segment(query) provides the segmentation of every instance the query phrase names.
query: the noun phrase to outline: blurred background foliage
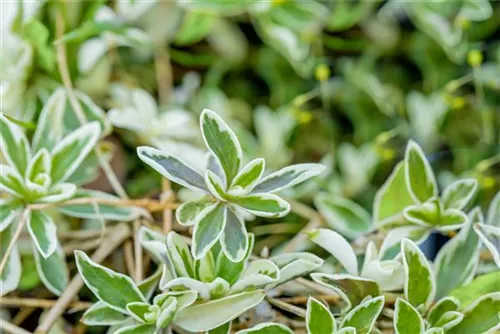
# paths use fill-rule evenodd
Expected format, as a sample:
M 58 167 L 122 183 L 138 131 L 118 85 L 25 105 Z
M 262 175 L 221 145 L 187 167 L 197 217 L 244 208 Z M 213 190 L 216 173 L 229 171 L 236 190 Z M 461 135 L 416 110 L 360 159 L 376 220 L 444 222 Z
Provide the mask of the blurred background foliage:
M 155 196 L 162 190 L 159 176 L 139 162 L 134 151 L 138 144 L 148 144 L 180 152 L 190 161 L 203 160 L 202 144 L 195 120 L 205 107 L 221 114 L 237 130 L 247 157 L 265 157 L 269 169 L 277 169 L 293 162 L 321 161 L 328 166 L 328 173 L 294 189 L 285 195 L 308 203 L 319 191 L 350 198 L 370 211 L 375 193 L 403 155 L 407 140 L 414 139 L 424 148 L 443 188 L 458 177 L 473 176 L 480 184 L 479 201 L 486 206 L 500 187 L 500 2 L 481 0 L 442 1 L 302 1 L 298 0 L 240 1 L 133 1 L 24 1 L 2 3 L 2 46 L 1 111 L 19 121 L 31 136 L 42 107 L 61 82 L 57 48 L 63 44 L 68 57 L 69 76 L 84 100 L 90 97 L 89 108 L 104 109 L 115 130 L 104 144 L 114 167 L 131 197 Z M 272 225 L 252 223 L 250 229 L 257 235 L 256 251 L 279 244 L 296 234 L 306 223 L 292 215 Z M 110 191 L 103 176 L 94 175 L 97 179 L 87 186 Z M 193 195 L 183 190 L 178 196 L 187 198 Z

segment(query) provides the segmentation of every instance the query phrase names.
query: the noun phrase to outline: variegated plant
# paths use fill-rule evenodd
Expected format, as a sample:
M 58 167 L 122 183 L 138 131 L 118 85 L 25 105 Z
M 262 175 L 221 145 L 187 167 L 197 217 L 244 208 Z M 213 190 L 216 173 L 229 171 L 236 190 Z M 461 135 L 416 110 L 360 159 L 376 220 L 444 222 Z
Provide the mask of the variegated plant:
M 117 208 L 107 205 L 87 204 L 61 205 L 57 204 L 73 198 L 103 197 L 111 199 L 116 197 L 101 192 L 77 189 L 80 181 L 89 179 L 79 169 L 97 144 L 103 129 L 97 120 L 81 126 L 64 127 L 62 117 L 65 112 L 65 93 L 61 90 L 56 92 L 43 110 L 31 144 L 20 126 L 3 114 L 0 114 L 0 148 L 2 163 L 0 170 L 0 189 L 2 193 L 1 201 L 0 229 L 2 244 L 2 255 L 9 257 L 4 259 L 5 265 L 1 274 L 2 294 L 6 294 L 16 288 L 20 280 L 21 268 L 17 239 L 25 226 L 33 242 L 33 251 L 37 269 L 42 281 L 51 292 L 58 294 L 62 292 L 68 280 L 65 258 L 57 237 L 57 220 L 54 213 L 58 212 L 70 216 L 82 218 L 97 218 L 120 220 L 130 220 L 138 216 L 139 212 L 133 208 Z M 66 120 L 72 120 L 68 115 Z M 93 169 L 90 164 L 87 169 Z
M 346 314 L 342 316 L 334 316 L 328 306 L 313 297 L 309 297 L 307 305 L 306 317 L 305 318 L 307 334 L 360 334 L 377 332 L 375 325 L 376 321 L 383 309 L 385 299 L 383 295 L 375 298 L 368 298 L 360 304 L 352 309 Z M 276 323 L 262 323 L 252 328 L 239 331 L 236 334 L 263 334 L 267 333 L 286 334 L 293 334 L 292 330 L 284 325 Z
M 170 232 L 165 241 L 162 235 L 144 227 L 139 231 L 138 238 L 143 246 L 160 265 L 159 271 L 138 286 L 128 277 L 94 263 L 83 252 L 76 252 L 76 257 L 78 268 L 86 284 L 100 301 L 84 314 L 82 321 L 88 325 L 118 325 L 117 333 L 127 333 L 140 330 L 144 333 L 155 333 L 173 324 L 191 332 L 207 331 L 212 329 L 230 327 L 232 320 L 262 301 L 266 290 L 314 270 L 322 264 L 322 260 L 312 254 L 306 253 L 285 254 L 267 259 L 258 259 L 248 262 L 253 247 L 254 237 L 249 235 L 249 246 L 244 258 L 238 262 L 233 262 L 220 250 L 211 249 L 200 259 L 193 258 L 187 242 L 175 232 Z M 154 294 L 157 285 L 161 293 Z
M 209 110 L 204 110 L 200 117 L 200 125 L 205 144 L 209 150 L 206 168 L 191 166 L 174 156 L 151 147 L 138 147 L 138 157 L 169 180 L 196 191 L 205 193 L 201 200 L 183 203 L 176 211 L 176 217 L 179 223 L 186 226 L 194 226 L 192 254 L 197 259 L 201 259 L 220 240 L 222 250 L 231 261 L 238 262 L 244 258 L 248 248 L 248 239 L 245 220 L 256 216 L 270 218 L 282 217 L 290 212 L 290 204 L 274 193 L 304 181 L 322 172 L 324 166 L 317 164 L 300 164 L 287 167 L 263 177 L 265 170 L 265 160 L 256 158 L 242 168 L 242 151 L 237 137 L 219 115 Z

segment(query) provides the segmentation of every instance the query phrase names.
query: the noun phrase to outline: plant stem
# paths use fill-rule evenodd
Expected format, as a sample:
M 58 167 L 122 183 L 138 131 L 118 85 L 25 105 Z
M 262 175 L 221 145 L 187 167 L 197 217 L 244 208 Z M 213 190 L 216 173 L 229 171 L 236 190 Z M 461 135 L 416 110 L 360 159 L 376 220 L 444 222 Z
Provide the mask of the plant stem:
M 2 297 L 0 300 L 0 305 L 3 307 L 18 307 L 23 309 L 27 307 L 32 308 L 50 308 L 54 306 L 57 302 L 57 300 L 44 299 L 34 298 L 28 298 L 6 297 Z M 67 308 L 70 308 L 74 310 L 84 310 L 89 308 L 94 304 L 90 302 L 83 302 L 75 301 L 77 302 L 72 302 L 67 305 Z
M 84 112 L 74 92 L 74 90 L 69 72 L 66 54 L 65 43 L 59 43 L 56 45 L 57 57 L 57 62 L 62 81 L 67 93 L 68 99 L 79 121 L 82 125 L 88 122 Z M 111 167 L 98 147 L 97 146 L 94 150 L 100 166 L 117 195 L 123 198 L 128 198 L 128 197 L 125 191 Z M 59 40 L 64 34 L 64 18 L 60 10 L 56 12 L 56 35 Z
M 307 312 L 303 309 L 294 305 L 290 304 L 278 299 L 270 297 L 266 297 L 267 301 L 271 304 L 283 310 L 287 311 L 296 315 L 300 317 L 305 318 Z
M 55 207 L 64 206 L 83 204 L 92 204 L 94 203 L 98 204 L 122 207 L 126 207 L 135 206 L 144 208 L 151 212 L 155 212 L 162 211 L 168 208 L 171 209 L 176 209 L 181 203 L 164 203 L 160 201 L 148 199 L 115 199 L 97 198 L 89 197 L 87 198 L 76 198 L 61 202 L 49 203 L 38 203 L 30 205 L 27 207 L 33 210 L 38 210 Z
M 17 227 L 11 240 L 5 252 L 1 262 L 0 265 L 0 275 L 2 274 L 5 267 L 8 261 L 10 254 L 15 246 L 18 239 L 22 232 L 24 226 L 27 220 L 31 210 L 27 207 L 23 212 L 23 213 Z
M 4 330 L 6 333 L 19 334 L 32 334 L 32 333 L 21 328 L 3 319 L 0 322 L 0 329 Z

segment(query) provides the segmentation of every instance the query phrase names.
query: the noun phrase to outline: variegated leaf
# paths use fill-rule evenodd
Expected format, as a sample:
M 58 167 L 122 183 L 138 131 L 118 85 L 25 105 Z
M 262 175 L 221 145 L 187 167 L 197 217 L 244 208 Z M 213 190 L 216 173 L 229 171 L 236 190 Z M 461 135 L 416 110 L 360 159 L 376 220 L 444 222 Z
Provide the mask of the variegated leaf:
M 172 297 L 170 297 L 164 302 L 162 306 L 156 322 L 156 327 L 159 328 L 165 328 L 170 325 L 170 324 L 174 318 L 178 308 L 178 303 L 176 298 Z
M 431 326 L 434 326 L 438 321 L 446 312 L 453 311 L 457 311 L 460 305 L 459 301 L 453 297 L 446 297 L 441 299 L 433 305 L 429 311 L 427 316 L 427 320 Z
M 194 277 L 194 263 L 189 247 L 182 237 L 175 232 L 171 231 L 167 236 L 167 250 L 168 256 L 176 273 L 177 277 Z
M 123 322 L 127 319 L 127 315 L 113 309 L 108 306 L 102 302 L 97 302 L 90 308 L 84 313 L 80 321 L 89 326 L 110 326 L 119 324 Z
M 66 136 L 55 145 L 51 152 L 52 158 L 52 166 L 51 177 L 53 183 L 62 182 L 66 180 L 72 175 L 87 156 L 96 145 L 101 133 L 101 128 L 98 122 L 91 122 L 80 127 Z
M 262 287 L 266 285 L 274 282 L 279 279 L 280 271 L 278 267 L 272 261 L 265 259 L 259 259 L 251 262 L 249 266 L 245 269 L 238 279 L 231 288 L 230 293 L 232 294 Z
M 196 260 L 194 266 L 195 278 L 201 281 L 206 283 L 214 281 L 216 277 L 215 269 L 216 263 L 212 251 L 209 251 L 204 257 L 199 260 Z
M 494 332 L 500 328 L 500 292 L 493 292 L 480 297 L 475 302 L 470 305 L 462 312 L 464 316 L 463 320 L 458 324 L 447 331 L 447 333 L 453 334 L 474 333 L 481 333 Z
M 0 297 L 16 289 L 20 281 L 21 277 L 21 261 L 18 249 L 17 244 L 14 245 L 10 252 L 9 257 L 6 261 L 7 261 L 0 276 L 0 283 L 1 287 L 0 292 Z M 18 224 L 9 224 L 11 225 L 1 232 L 0 233 L 0 255 L 3 260 L 7 249 L 13 237 L 14 231 Z
M 451 184 L 443 191 L 442 198 L 443 204 L 445 208 L 452 208 L 460 210 L 464 209 L 471 202 L 475 195 L 477 190 L 477 181 L 473 179 L 461 179 L 456 181 Z
M 0 211 L 0 233 L 10 226 L 13 222 L 20 218 L 23 206 L 21 202 L 16 199 L 6 199 L 0 198 L 0 206 L 3 208 Z
M 147 227 L 143 225 L 139 230 L 137 237 L 138 237 L 140 243 L 148 252 L 157 263 L 162 263 L 167 255 L 167 250 L 165 241 L 165 237 L 161 234 L 152 230 Z
M 409 239 L 403 239 L 401 243 L 401 251 L 403 255 L 403 260 L 405 272 L 405 280 L 404 291 L 406 299 L 413 305 L 416 307 L 423 305 L 425 309 L 429 307 L 435 297 L 436 289 L 436 283 L 435 278 L 429 263 L 420 249 Z
M 114 332 L 114 334 L 155 334 L 157 333 L 157 329 L 155 325 L 145 324 L 135 324 L 129 326 L 123 327 Z
M 139 158 L 163 176 L 168 179 L 192 190 L 198 191 L 200 190 L 208 192 L 205 182 L 204 177 L 201 175 L 194 169 L 182 161 L 174 157 L 167 153 L 151 147 L 140 146 L 137 150 Z
M 248 246 L 245 255 L 242 260 L 236 263 L 232 262 L 223 252 L 219 252 L 216 262 L 216 275 L 226 280 L 230 285 L 234 284 L 239 277 L 241 273 L 244 269 L 247 261 L 253 249 L 254 243 L 255 238 L 253 234 L 248 234 Z
M 411 206 L 404 210 L 404 217 L 413 224 L 424 226 L 431 226 L 441 231 L 449 231 L 461 228 L 467 221 L 467 215 L 463 212 L 455 208 L 444 209 L 443 205 L 438 198 L 434 198 L 429 201 L 422 204 Z
M 47 289 L 56 295 L 61 295 L 69 282 L 69 271 L 67 266 L 65 253 L 58 243 L 56 250 L 48 257 L 44 258 L 34 246 L 34 253 L 36 268 L 40 278 Z
M 348 273 L 355 276 L 358 275 L 358 261 L 353 249 L 348 241 L 338 233 L 334 231 L 326 229 L 318 229 L 309 233 L 309 239 L 330 253 L 344 268 Z
M 33 241 L 41 255 L 46 259 L 56 250 L 58 243 L 57 235 L 56 231 L 57 229 L 55 224 L 53 220 L 50 216 L 45 213 L 41 211 L 31 211 L 28 217 L 27 224 L 28 230 Z
M 391 229 L 384 239 L 380 251 L 379 257 L 383 258 L 389 250 L 399 245 L 402 239 L 407 238 L 419 245 L 425 241 L 428 237 L 430 235 L 431 229 L 421 226 L 405 226 Z
M 271 257 L 270 260 L 274 262 L 279 268 L 279 279 L 266 287 L 268 289 L 276 286 L 291 280 L 305 275 L 317 269 L 323 264 L 323 260 L 314 254 L 303 252 L 299 252 L 297 253 L 285 253 Z
M 266 323 L 262 323 L 253 327 L 252 328 L 238 331 L 236 334 L 293 334 L 293 331 L 284 325 L 277 323 L 272 323 L 268 322 Z
M 414 201 L 419 202 L 424 202 L 432 197 L 437 196 L 438 192 L 437 183 L 433 171 L 420 146 L 415 141 L 410 141 L 407 146 L 405 154 L 405 176 L 408 189 Z
M 26 193 L 22 177 L 14 168 L 9 166 L 0 164 L 0 190 L 5 191 L 15 197 L 20 198 L 24 198 L 25 193 Z
M 474 231 L 477 233 L 481 240 L 492 255 L 494 261 L 500 269 L 500 227 L 490 225 L 482 224 L 474 224 Z
M 175 213 L 177 221 L 182 225 L 187 226 L 191 226 L 195 224 L 196 218 L 201 211 L 214 202 L 207 198 L 203 198 L 197 201 L 192 201 L 186 202 L 177 208 Z
M 0 113 L 0 149 L 3 156 L 10 166 L 16 170 L 19 174 L 23 174 L 26 169 L 31 158 L 31 152 L 28 140 L 22 129 L 18 125 L 11 121 L 2 113 Z
M 322 303 L 313 297 L 309 297 L 307 305 L 306 320 L 306 327 L 309 334 L 331 334 L 336 333 L 336 323 L 334 318 L 327 306 Z
M 210 194 L 220 201 L 225 201 L 228 197 L 222 180 L 214 173 L 212 171 L 208 170 L 205 174 L 205 182 Z
M 263 193 L 259 194 L 255 194 L 247 195 L 242 197 L 238 197 L 232 198 L 232 202 L 236 204 L 250 213 L 256 216 L 270 218 L 279 218 L 284 216 L 288 214 L 290 210 L 290 204 L 281 198 L 272 194 Z
M 200 259 L 206 255 L 206 254 L 219 239 L 223 232 L 226 224 L 227 214 L 225 206 L 219 202 L 206 208 L 197 216 L 197 220 L 194 227 L 193 238 L 192 253 L 195 259 Z
M 250 162 L 243 168 L 241 170 L 235 178 L 232 183 L 230 189 L 231 192 L 241 194 L 246 194 L 250 192 L 255 186 L 259 181 L 263 174 L 265 169 L 265 161 L 261 157 Z
M 409 303 L 402 298 L 398 298 L 396 302 L 394 318 L 394 328 L 396 334 L 420 334 L 424 333 L 425 326 L 424 321 L 417 310 Z
M 500 227 L 500 190 L 495 196 L 491 202 L 489 208 L 486 223 L 493 226 Z
M 244 219 L 240 217 L 234 212 L 230 208 L 226 208 L 227 219 L 222 236 L 220 242 L 222 250 L 229 260 L 233 262 L 240 262 L 244 258 L 247 251 L 248 243 L 248 234 L 246 228 Z
M 384 306 L 384 296 L 380 296 L 375 298 L 369 299 L 360 304 L 351 310 L 344 318 L 342 323 L 342 327 L 354 327 L 357 334 L 366 334 L 370 333 L 376 321 Z
M 25 174 L 25 183 L 27 188 L 32 195 L 39 196 L 45 194 L 51 184 L 51 177 L 50 177 L 52 165 L 52 160 L 49 151 L 45 149 L 41 149 L 29 162 Z
M 165 290 L 170 289 L 174 291 L 195 291 L 200 299 L 206 300 L 210 299 L 210 290 L 208 285 L 195 279 L 187 277 L 178 277 L 180 278 L 175 278 L 169 281 L 164 284 L 160 284 L 160 289 Z
M 325 169 L 324 165 L 311 163 L 299 164 L 286 167 L 263 178 L 255 187 L 252 192 L 255 193 L 274 193 L 301 183 L 311 178 L 320 174 Z
M 224 171 L 227 183 L 231 184 L 234 178 L 238 173 L 240 169 L 242 161 L 242 152 L 240 144 L 237 137 L 221 117 L 211 110 L 204 109 L 200 117 L 200 125 L 205 143 L 212 153 L 216 156 Z

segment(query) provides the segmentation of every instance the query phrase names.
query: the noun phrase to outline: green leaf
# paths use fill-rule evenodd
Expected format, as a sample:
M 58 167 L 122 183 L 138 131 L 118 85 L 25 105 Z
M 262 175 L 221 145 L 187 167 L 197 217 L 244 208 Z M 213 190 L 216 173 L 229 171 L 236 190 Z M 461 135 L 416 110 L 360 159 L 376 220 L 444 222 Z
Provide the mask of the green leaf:
M 122 274 L 113 271 L 92 261 L 86 254 L 80 251 L 75 251 L 75 256 L 77 267 L 86 285 L 94 294 L 97 298 L 105 303 L 111 308 L 121 312 L 127 312 L 126 305 L 132 302 L 146 302 L 144 297 L 135 284 L 132 279 Z
M 35 247 L 33 252 L 37 271 L 39 276 L 46 288 L 56 295 L 61 295 L 67 286 L 69 281 L 69 271 L 67 267 L 66 258 L 65 254 L 58 243 L 56 249 L 48 258 L 44 258 Z
M 214 281 L 217 277 L 215 273 L 215 265 L 216 267 L 214 256 L 212 252 L 213 251 L 209 251 L 203 258 L 195 262 L 195 275 L 194 277 L 201 281 L 206 283 Z
M 333 274 L 313 273 L 311 276 L 313 280 L 333 290 L 341 297 L 342 301 L 340 306 L 343 313 L 358 305 L 368 296 L 375 297 L 380 295 L 380 291 L 376 282 L 372 280 L 346 274 Z
M 191 167 L 180 160 L 166 153 L 151 147 L 140 146 L 137 150 L 139 158 L 163 176 L 168 179 L 192 190 L 198 191 L 200 190 L 208 192 L 205 182 L 204 177 Z
M 51 175 L 53 183 L 65 181 L 73 174 L 86 157 L 96 145 L 100 135 L 101 129 L 99 123 L 95 122 L 91 122 L 84 125 L 69 134 L 56 144 L 51 152 L 52 156 L 52 170 Z
M 426 158 L 424 153 L 418 144 L 413 141 L 409 141 L 405 154 L 405 173 L 406 183 L 413 200 L 417 202 L 424 202 L 438 194 L 438 189 L 434 174 L 430 165 Z
M 311 178 L 320 174 L 324 171 L 325 167 L 321 164 L 308 163 L 304 164 L 299 164 L 286 167 L 263 178 L 255 187 L 252 191 L 254 193 L 274 193 L 301 183 Z
M 278 323 L 265 322 L 267 323 L 262 323 L 253 327 L 252 328 L 238 331 L 236 334 L 293 334 L 293 331 L 286 326 Z
M 23 198 L 25 193 L 24 184 L 23 180 L 20 174 L 13 168 L 9 166 L 0 164 L 0 170 L 1 168 L 0 177 L 0 189 L 18 198 Z
M 164 328 L 170 325 L 176 314 L 178 307 L 177 299 L 173 297 L 169 297 L 163 304 L 161 308 L 161 311 L 158 317 L 156 324 L 157 328 Z
M 500 227 L 500 190 L 496 195 L 491 202 L 489 207 L 488 214 L 486 222 L 489 225 Z
M 231 209 L 227 208 L 227 216 L 226 223 L 220 242 L 222 250 L 229 260 L 233 262 L 240 262 L 245 256 L 247 251 L 248 243 L 248 235 L 245 224 L 245 221 L 234 212 Z
M 471 222 L 462 228 L 458 234 L 444 245 L 439 251 L 435 260 L 435 273 L 437 285 L 436 290 L 436 298 L 439 299 L 448 295 L 454 289 L 470 282 L 474 276 L 479 262 L 480 241 L 478 235 L 473 231 Z
M 452 291 L 450 292 L 450 296 L 457 299 L 462 307 L 466 307 L 474 301 L 482 296 L 495 291 L 500 291 L 500 271 L 495 271 L 490 273 L 478 276 L 474 280 L 468 284 L 457 287 Z
M 178 277 L 194 277 L 194 262 L 188 245 L 184 239 L 176 233 L 172 231 L 167 234 L 167 248 L 168 256 L 175 270 Z
M 209 190 L 211 195 L 215 197 L 216 199 L 221 201 L 225 201 L 228 196 L 227 197 L 225 187 L 223 183 L 223 182 L 216 174 L 209 170 L 208 169 L 205 175 L 205 180 L 207 187 Z
M 411 223 L 424 226 L 432 226 L 441 231 L 446 231 L 455 230 L 463 226 L 467 221 L 467 215 L 459 210 L 451 208 L 445 210 L 439 198 L 434 198 L 429 201 L 422 204 L 414 205 L 409 207 L 404 210 L 404 217 Z
M 464 334 L 462 333 L 472 334 L 490 332 L 500 329 L 500 292 L 494 292 L 483 296 L 478 299 L 463 311 L 464 317 L 462 321 L 457 325 L 450 329 L 447 333 L 452 334 Z
M 44 203 L 53 203 L 68 200 L 72 198 L 77 192 L 77 188 L 75 184 L 69 183 L 59 183 L 49 188 L 47 192 L 41 198 L 37 199 L 37 202 Z
M 223 324 L 220 326 L 215 328 L 208 331 L 207 334 L 230 334 L 231 332 L 231 328 L 232 322 L 228 322 L 224 324 Z
M 0 285 L 1 283 L 0 295 L 2 296 L 16 289 L 20 281 L 21 277 L 21 261 L 17 245 L 16 243 L 12 249 L 11 249 L 9 257 L 3 270 L 0 276 Z M 4 231 L 0 232 L 0 256 L 3 260 L 7 249 L 13 237 L 14 231 L 18 224 L 10 224 Z
M 128 221 L 135 220 L 145 212 L 143 210 L 135 207 L 128 207 L 109 204 L 100 204 L 91 202 L 84 204 L 69 204 L 71 205 L 62 204 L 57 207 L 58 211 L 69 216 L 87 219 L 100 219 L 122 221 Z M 75 199 L 80 198 L 99 198 L 107 200 L 111 202 L 120 200 L 118 197 L 103 192 L 91 190 L 82 189 L 77 191 L 74 197 Z
M 457 13 L 458 17 L 463 17 L 469 20 L 474 21 L 483 21 L 489 19 L 493 14 L 493 10 L 492 6 L 489 1 L 483 0 L 464 0 L 458 14 Z
M 448 311 L 443 314 L 437 322 L 436 321 L 435 327 L 439 327 L 445 329 L 443 330 L 448 330 L 453 327 L 455 326 L 463 320 L 463 314 L 459 312 L 455 311 Z
M 431 229 L 427 227 L 419 226 L 401 226 L 403 227 L 398 227 L 391 230 L 389 232 L 384 239 L 381 246 L 379 258 L 383 258 L 388 254 L 390 250 L 392 250 L 399 245 L 402 239 L 407 238 L 413 241 L 418 245 L 424 242 L 428 237 L 430 235 Z
M 138 288 L 146 299 L 146 300 L 150 300 L 153 294 L 156 290 L 160 281 L 162 273 L 163 272 L 161 267 L 158 267 L 156 271 L 150 276 L 143 280 L 137 284 Z
M 151 322 L 146 319 L 145 315 L 150 312 L 150 306 L 152 306 L 148 303 L 142 302 L 131 302 L 126 305 L 126 309 L 129 315 L 130 315 L 137 321 L 141 323 L 147 323 Z
M 203 13 L 188 11 L 185 15 L 181 25 L 176 33 L 174 43 L 177 45 L 190 45 L 196 43 L 200 41 L 209 34 L 213 27 L 215 22 L 216 17 L 213 15 L 208 15 Z
M 203 136 L 206 145 L 218 159 L 225 173 L 227 183 L 230 184 L 238 173 L 240 169 L 242 161 L 242 152 L 240 144 L 235 134 L 224 121 L 221 117 L 211 110 L 204 109 L 200 117 L 200 123 Z
M 233 285 L 239 277 L 241 273 L 244 269 L 247 261 L 253 249 L 255 239 L 253 234 L 248 234 L 248 246 L 244 258 L 240 261 L 236 263 L 232 262 L 223 252 L 219 252 L 216 263 L 216 275 L 224 279 L 231 285 Z
M 87 21 L 77 28 L 65 34 L 60 38 L 55 41 L 54 40 L 54 44 L 71 43 L 79 43 L 101 34 L 105 32 L 110 32 L 119 33 L 126 29 L 124 23 L 118 20 L 110 20 L 108 21 Z
M 234 319 L 255 306 L 263 300 L 265 296 L 265 292 L 261 290 L 257 290 L 249 292 L 245 292 L 230 296 L 190 306 L 178 312 L 175 319 L 175 324 L 190 332 L 208 331 Z
M 39 66 L 47 72 L 50 73 L 54 72 L 56 68 L 56 52 L 52 46 L 49 42 L 50 33 L 47 27 L 41 22 L 35 19 L 33 19 L 24 25 L 23 30 L 23 38 L 29 42 L 34 48 L 36 52 L 36 59 Z
M 214 203 L 210 199 L 206 198 L 202 198 L 201 200 L 195 201 L 190 201 L 184 203 L 176 209 L 176 218 L 178 222 L 182 225 L 186 226 L 190 226 L 194 225 L 197 216 L 209 205 Z
M 427 319 L 430 325 L 434 326 L 438 321 L 446 312 L 453 311 L 457 311 L 460 305 L 460 303 L 456 298 L 452 297 L 446 297 L 441 299 L 433 306 L 431 308 L 428 314 Z
M 3 113 L 0 113 L 0 149 L 5 161 L 20 174 L 24 174 L 25 171 L 31 158 L 31 152 L 27 137 L 19 126 L 10 121 Z M 2 166 L 2 174 L 4 173 Z
M 28 230 L 32 239 L 38 250 L 45 259 L 49 257 L 56 250 L 58 243 L 57 234 L 56 230 L 57 230 L 56 226 L 53 220 L 50 216 L 45 213 L 41 211 L 31 211 L 28 217 L 27 224 Z
M 339 262 L 348 273 L 354 276 L 358 275 L 358 261 L 355 253 L 349 242 L 336 232 L 328 229 L 318 229 L 309 233 L 309 238 L 310 240 L 326 250 Z
M 15 221 L 20 217 L 22 211 L 23 205 L 16 200 L 0 198 L 0 205 L 3 210 L 0 210 L 0 233 L 10 226 L 11 223 Z
M 307 330 L 309 334 L 326 334 L 330 333 L 332 334 L 336 332 L 336 323 L 334 318 L 327 307 L 316 299 L 312 297 L 309 297 L 307 306 L 306 319 L 306 324 Z
M 239 278 L 230 289 L 230 293 L 232 294 L 245 291 L 252 290 L 263 287 L 268 284 L 272 283 L 278 279 L 280 274 L 279 268 L 271 261 L 267 259 L 258 259 L 251 262 L 249 266 L 243 271 Z
M 89 326 L 107 326 L 116 325 L 124 322 L 128 316 L 109 307 L 103 302 L 98 302 L 95 304 L 84 313 L 80 321 Z
M 263 158 L 259 158 L 251 161 L 244 167 L 240 171 L 231 184 L 230 191 L 235 192 L 242 194 L 245 194 L 251 191 L 259 181 L 264 173 L 265 167 L 265 162 Z
M 219 202 L 204 209 L 197 217 L 193 233 L 193 238 L 192 253 L 195 259 L 200 259 L 206 255 L 206 254 L 219 239 L 226 225 L 227 214 L 225 206 Z
M 380 296 L 365 301 L 350 311 L 344 318 L 342 323 L 342 327 L 354 327 L 357 334 L 366 334 L 370 333 L 376 321 L 384 306 L 384 302 L 385 300 L 384 296 Z
M 500 269 L 500 227 L 493 226 L 484 224 L 475 224 L 473 228 L 481 240 L 492 255 L 494 261 Z
M 42 188 L 42 191 L 46 191 L 51 182 L 50 176 L 52 165 L 52 161 L 50 153 L 47 149 L 42 149 L 36 153 L 30 161 L 28 165 L 27 169 L 25 173 L 25 178 L 28 188 L 37 190 Z M 39 181 L 40 177 L 44 177 L 48 181 L 46 185 Z
M 436 290 L 436 282 L 429 263 L 420 249 L 409 239 L 403 239 L 401 243 L 401 251 L 403 255 L 403 261 L 405 272 L 405 278 L 404 291 L 406 299 L 417 308 L 424 304 L 424 308 L 428 308 L 432 302 L 434 298 Z
M 155 325 L 143 324 L 134 324 L 134 325 L 123 327 L 113 333 L 115 334 L 156 334 L 157 330 Z
M 232 202 L 243 208 L 243 209 L 256 216 L 270 218 L 279 218 L 284 216 L 288 214 L 290 210 L 290 204 L 281 198 L 275 195 L 271 194 L 263 193 L 258 194 L 253 194 L 241 197 L 232 197 Z
M 320 194 L 315 197 L 315 204 L 321 214 L 325 219 L 329 227 L 339 232 L 349 238 L 355 239 L 359 236 L 368 232 L 371 227 L 371 216 L 364 208 L 352 201 L 339 197 L 335 197 L 328 194 Z
M 139 242 L 141 243 L 141 246 L 145 248 L 152 257 L 155 262 L 161 264 L 164 262 L 165 257 L 167 254 L 167 250 L 165 241 L 165 237 L 161 234 L 143 225 L 139 230 L 138 235 Z
M 460 210 L 464 209 L 471 201 L 475 195 L 477 190 L 477 181 L 473 179 L 461 179 L 454 182 L 447 187 L 444 191 L 442 195 L 442 199 L 444 208 L 452 208 Z
M 398 298 L 396 302 L 394 318 L 394 328 L 396 334 L 412 334 L 423 333 L 425 328 L 423 319 L 415 308 L 409 303 L 402 298 Z
M 357 330 L 353 327 L 347 327 L 340 329 L 338 332 L 338 334 L 357 334 L 356 331 Z

